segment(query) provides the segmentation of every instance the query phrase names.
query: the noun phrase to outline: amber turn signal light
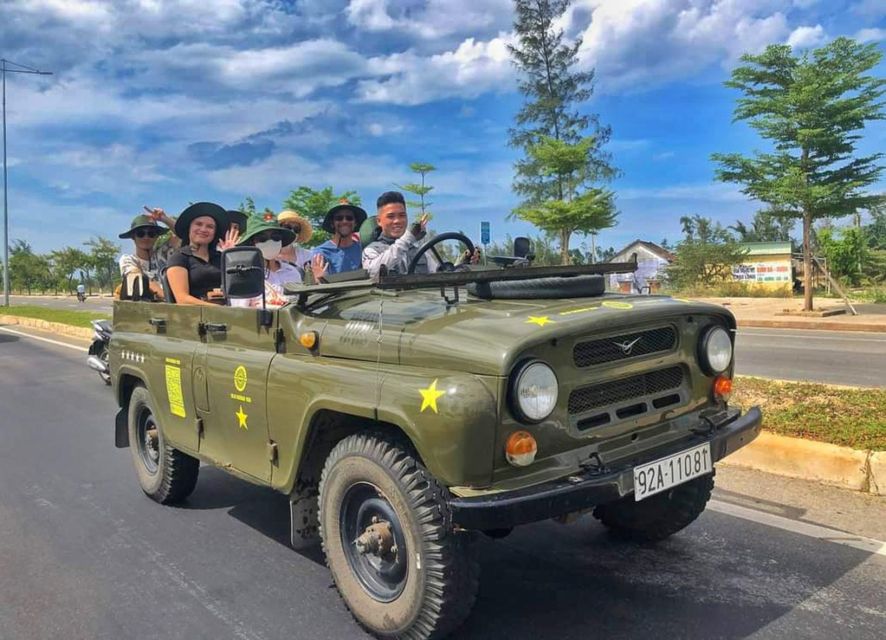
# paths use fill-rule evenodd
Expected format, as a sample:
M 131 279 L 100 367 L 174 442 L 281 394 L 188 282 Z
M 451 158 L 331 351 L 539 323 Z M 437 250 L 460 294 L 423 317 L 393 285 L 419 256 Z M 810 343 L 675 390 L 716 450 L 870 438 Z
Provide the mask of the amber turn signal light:
M 318 342 L 318 337 L 317 332 L 313 331 L 305 332 L 299 335 L 299 341 L 302 346 L 308 349 L 313 349 L 317 346 Z
M 535 438 L 527 431 L 521 430 L 515 432 L 510 435 L 506 443 L 505 448 L 506 458 L 510 464 L 520 467 L 527 466 L 533 462 L 537 453 L 537 444 Z
M 733 382 L 731 378 L 722 375 L 715 378 L 713 386 L 713 392 L 715 397 L 727 400 L 731 394 L 732 390 Z

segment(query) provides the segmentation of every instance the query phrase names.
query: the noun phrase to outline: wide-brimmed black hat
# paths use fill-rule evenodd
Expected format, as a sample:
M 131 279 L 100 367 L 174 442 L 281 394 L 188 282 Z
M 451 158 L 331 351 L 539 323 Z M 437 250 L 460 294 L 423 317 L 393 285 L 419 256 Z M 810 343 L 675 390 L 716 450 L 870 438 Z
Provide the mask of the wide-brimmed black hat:
M 213 218 L 216 223 L 216 239 L 223 237 L 227 231 L 229 218 L 227 211 L 217 204 L 208 202 L 199 202 L 189 206 L 180 214 L 175 223 L 175 233 L 185 243 L 189 242 L 189 229 L 193 220 L 199 217 L 208 216 Z
M 343 210 L 349 210 L 354 214 L 355 218 L 354 230 L 358 231 L 367 217 L 366 211 L 360 207 L 347 201 L 346 199 L 342 199 L 339 204 L 331 208 L 326 215 L 321 226 L 324 230 L 330 233 L 334 233 L 333 217 L 336 212 Z
M 240 211 L 236 210 L 226 210 L 229 226 L 232 222 L 238 224 L 241 234 L 244 231 L 247 225 L 249 217 L 248 215 Z
M 147 215 L 142 214 L 136 216 L 131 223 L 130 229 L 123 233 L 119 234 L 118 238 L 132 238 L 136 230 L 143 228 L 155 229 L 158 230 L 158 235 L 164 231 L 165 229 L 158 224 L 154 219 Z

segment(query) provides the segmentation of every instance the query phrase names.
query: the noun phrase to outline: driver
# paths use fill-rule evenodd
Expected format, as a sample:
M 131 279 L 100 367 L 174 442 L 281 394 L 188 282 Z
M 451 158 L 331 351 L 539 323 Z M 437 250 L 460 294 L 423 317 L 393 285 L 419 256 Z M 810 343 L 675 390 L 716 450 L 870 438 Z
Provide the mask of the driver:
M 388 274 L 406 274 L 409 263 L 420 248 L 420 241 L 425 237 L 428 215 L 423 215 L 407 229 L 408 223 L 405 199 L 401 192 L 389 191 L 380 195 L 377 200 L 377 223 L 381 230 L 380 236 L 364 248 L 362 256 L 363 268 L 368 271 L 372 279 L 377 280 L 381 266 L 386 266 Z M 415 273 L 424 274 L 436 272 L 438 263 L 427 253 L 420 258 L 415 268 Z

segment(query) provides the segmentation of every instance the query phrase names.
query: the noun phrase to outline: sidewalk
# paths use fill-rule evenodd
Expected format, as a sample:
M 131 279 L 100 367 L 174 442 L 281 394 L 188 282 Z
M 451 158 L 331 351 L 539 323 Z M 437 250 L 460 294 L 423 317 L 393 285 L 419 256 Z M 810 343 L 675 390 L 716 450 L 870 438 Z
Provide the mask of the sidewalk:
M 739 327 L 752 327 L 808 329 L 839 331 L 857 331 L 886 332 L 886 305 L 882 305 L 884 312 L 880 314 L 864 312 L 857 316 L 851 315 L 842 301 L 829 298 L 818 298 L 814 300 L 814 310 L 846 309 L 847 313 L 823 317 L 798 315 L 803 306 L 803 298 L 696 298 L 697 300 L 725 306 L 735 315 Z

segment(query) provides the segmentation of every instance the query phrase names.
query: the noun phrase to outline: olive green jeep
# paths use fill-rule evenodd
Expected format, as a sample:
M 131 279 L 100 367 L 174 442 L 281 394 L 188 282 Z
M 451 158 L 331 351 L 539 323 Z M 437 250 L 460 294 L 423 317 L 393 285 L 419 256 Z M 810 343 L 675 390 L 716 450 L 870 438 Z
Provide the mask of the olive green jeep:
M 636 263 L 534 268 L 518 264 L 464 271 L 456 268 L 430 275 L 381 275 L 377 282 L 358 280 L 287 287 L 291 302 L 275 310 L 116 301 L 109 363 L 119 411 L 114 431 L 117 447 L 130 447 L 139 483 L 146 494 L 164 505 L 183 501 L 195 488 L 201 461 L 290 496 L 293 547 L 321 543 L 336 586 L 358 623 L 379 638 L 439 638 L 454 630 L 469 614 L 477 593 L 479 573 L 472 543 L 478 532 L 503 537 L 515 526 L 551 518 L 566 522 L 590 512 L 617 535 L 640 541 L 662 541 L 699 517 L 713 491 L 714 463 L 756 438 L 762 417 L 756 406 L 744 414 L 727 404 L 731 384 L 735 319 L 725 308 L 675 298 L 604 293 L 602 274 L 636 269 Z M 253 297 L 263 292 L 261 260 L 254 248 L 225 251 L 223 288 L 229 297 Z

